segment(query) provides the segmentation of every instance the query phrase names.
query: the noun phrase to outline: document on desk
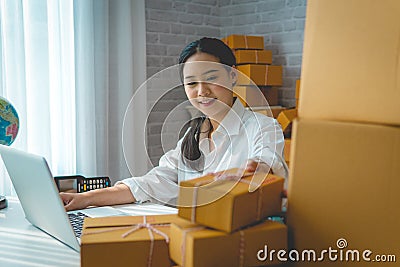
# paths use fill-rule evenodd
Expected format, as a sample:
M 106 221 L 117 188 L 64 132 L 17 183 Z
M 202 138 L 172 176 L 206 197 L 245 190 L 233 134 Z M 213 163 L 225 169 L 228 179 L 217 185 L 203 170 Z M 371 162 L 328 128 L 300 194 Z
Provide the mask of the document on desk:
M 130 216 L 128 215 L 135 216 L 151 215 L 166 214 L 177 214 L 178 209 L 158 204 L 152 203 L 146 202 L 148 203 L 132 204 L 118 205 L 110 207 L 110 206 L 99 207 L 95 207 L 79 210 L 67 212 L 70 213 L 76 213 L 81 212 L 92 218 L 100 217 L 119 216 Z
M 139 216 L 148 215 L 171 214 L 177 214 L 178 210 L 175 208 L 153 203 L 143 203 L 141 204 L 133 204 L 125 205 L 113 206 L 113 208 L 118 210 L 126 214 L 127 215 Z
M 89 208 L 81 210 L 73 211 L 67 213 L 74 213 L 81 212 L 92 218 L 100 217 L 119 216 L 123 216 L 130 215 L 125 213 L 124 212 L 109 206 L 106 206 L 102 207 L 97 207 Z

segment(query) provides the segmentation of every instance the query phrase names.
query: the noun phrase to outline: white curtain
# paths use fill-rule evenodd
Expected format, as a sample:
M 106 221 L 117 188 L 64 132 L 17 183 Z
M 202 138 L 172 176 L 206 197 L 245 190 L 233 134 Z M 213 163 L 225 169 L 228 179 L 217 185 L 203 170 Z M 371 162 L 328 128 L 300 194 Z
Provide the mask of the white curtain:
M 0 95 L 9 100 L 16 108 L 20 118 L 20 129 L 16 140 L 11 146 L 33 153 L 45 156 L 54 175 L 81 174 L 87 176 L 109 176 L 114 181 L 127 177 L 144 173 L 147 169 L 147 160 L 141 156 L 146 153 L 133 142 L 124 148 L 134 155 L 134 161 L 128 166 L 135 166 L 134 173 L 130 174 L 123 156 L 122 139 L 122 127 L 125 110 L 135 90 L 145 79 L 145 24 L 144 1 L 124 0 L 115 1 L 105 0 L 77 0 L 73 1 L 51 0 L 0 0 Z M 0 180 L 0 194 L 13 195 L 11 183 L 1 163 Z M 144 119 L 138 115 L 133 124 L 141 126 L 131 128 L 131 136 L 144 138 L 143 131 Z M 146 107 L 138 106 L 137 114 L 144 114 Z M 141 94 L 142 102 L 146 103 L 146 96 Z M 135 137 L 135 142 L 145 142 Z

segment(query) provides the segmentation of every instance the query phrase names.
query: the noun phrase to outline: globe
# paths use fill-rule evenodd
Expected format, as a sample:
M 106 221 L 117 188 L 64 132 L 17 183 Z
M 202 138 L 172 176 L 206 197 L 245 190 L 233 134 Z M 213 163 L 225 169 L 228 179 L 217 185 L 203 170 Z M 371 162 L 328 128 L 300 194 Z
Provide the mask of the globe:
M 13 143 L 18 133 L 19 127 L 19 118 L 17 113 L 15 109 L 9 101 L 1 97 L 0 98 L 0 144 L 9 146 Z

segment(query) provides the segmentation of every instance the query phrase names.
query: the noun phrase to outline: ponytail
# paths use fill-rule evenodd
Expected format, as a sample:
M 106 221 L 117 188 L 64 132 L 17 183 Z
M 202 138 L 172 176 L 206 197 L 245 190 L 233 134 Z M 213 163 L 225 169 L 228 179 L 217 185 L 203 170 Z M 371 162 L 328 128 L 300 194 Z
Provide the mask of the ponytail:
M 182 159 L 185 165 L 190 167 L 194 170 L 199 171 L 203 171 L 204 167 L 204 156 L 200 150 L 199 146 L 200 136 L 201 133 L 210 133 L 213 129 L 211 122 L 209 120 L 209 129 L 205 132 L 201 132 L 201 127 L 204 122 L 207 118 L 203 116 L 195 118 L 190 122 L 190 126 L 189 130 L 185 136 L 182 143 L 181 148 L 181 153 Z

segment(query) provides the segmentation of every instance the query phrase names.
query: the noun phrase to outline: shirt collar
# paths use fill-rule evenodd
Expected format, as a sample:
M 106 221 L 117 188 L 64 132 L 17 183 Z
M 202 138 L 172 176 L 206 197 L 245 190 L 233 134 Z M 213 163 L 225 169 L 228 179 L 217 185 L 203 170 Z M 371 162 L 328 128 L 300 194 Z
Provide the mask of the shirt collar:
M 239 134 L 239 132 L 242 122 L 243 124 L 242 119 L 245 111 L 244 107 L 239 99 L 236 99 L 236 100 L 231 108 L 223 119 L 218 127 L 217 126 L 216 132 L 226 133 L 229 135 L 235 135 Z

